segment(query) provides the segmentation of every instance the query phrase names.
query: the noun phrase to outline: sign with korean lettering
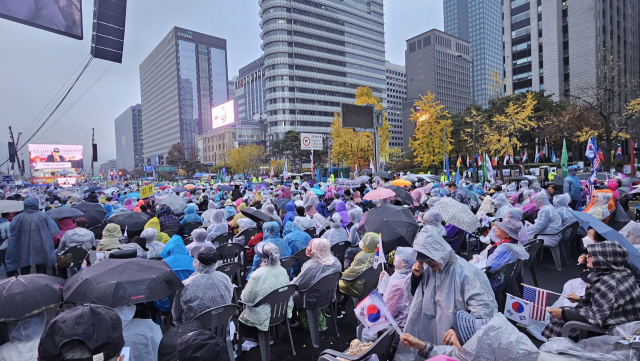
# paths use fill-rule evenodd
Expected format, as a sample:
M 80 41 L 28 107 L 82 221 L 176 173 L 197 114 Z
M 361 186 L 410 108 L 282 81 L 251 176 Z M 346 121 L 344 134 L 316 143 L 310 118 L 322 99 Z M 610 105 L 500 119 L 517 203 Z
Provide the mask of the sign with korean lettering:
M 141 199 L 143 199 L 149 197 L 153 195 L 153 185 L 147 185 L 149 186 L 144 186 L 140 188 L 140 195 Z

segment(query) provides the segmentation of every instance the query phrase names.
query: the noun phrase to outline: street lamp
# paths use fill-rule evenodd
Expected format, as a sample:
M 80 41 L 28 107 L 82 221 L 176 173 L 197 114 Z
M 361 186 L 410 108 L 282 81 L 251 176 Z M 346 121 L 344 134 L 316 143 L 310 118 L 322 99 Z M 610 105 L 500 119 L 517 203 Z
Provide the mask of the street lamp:
M 475 132 L 476 128 L 475 123 L 475 113 L 472 119 L 473 125 L 472 149 L 473 156 L 474 158 L 473 165 L 475 169 L 475 181 L 478 182 L 478 176 L 479 170 L 477 165 L 476 152 L 476 137 Z M 473 73 L 474 67 L 473 60 L 464 58 L 462 55 L 458 54 L 457 57 L 466 61 L 470 62 L 470 85 L 472 92 L 472 105 L 476 104 L 475 103 L 475 89 L 473 83 Z

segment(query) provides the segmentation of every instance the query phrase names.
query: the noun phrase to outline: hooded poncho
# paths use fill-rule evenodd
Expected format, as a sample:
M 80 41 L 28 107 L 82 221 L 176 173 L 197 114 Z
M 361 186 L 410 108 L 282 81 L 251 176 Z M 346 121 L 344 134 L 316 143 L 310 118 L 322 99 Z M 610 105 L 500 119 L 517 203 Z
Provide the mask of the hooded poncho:
M 123 235 L 119 225 L 113 223 L 109 223 L 104 229 L 102 233 L 103 236 L 96 248 L 97 251 L 109 251 L 119 246 L 120 244 L 120 239 Z
M 531 197 L 536 206 L 539 207 L 538 214 L 534 224 L 527 229 L 529 239 L 534 238 L 535 235 L 540 234 L 557 234 L 562 228 L 562 219 L 553 205 L 550 204 L 546 191 L 542 191 Z M 562 235 L 558 233 L 557 235 L 541 236 L 540 238 L 544 240 L 544 246 L 553 247 L 557 245 Z
M 343 274 L 343 278 L 353 278 L 357 276 L 368 268 L 372 266 L 379 237 L 379 235 L 372 232 L 367 232 L 359 243 L 359 245 L 362 251 L 356 255 L 349 268 L 346 269 Z M 364 290 L 364 280 L 354 282 L 339 280 L 339 291 L 352 297 L 361 297 Z
M 341 227 L 345 227 L 350 223 L 349 218 L 348 212 L 346 206 L 346 204 L 342 201 L 336 201 L 336 204 L 335 209 L 336 213 L 340 214 L 341 218 Z
M 180 222 L 180 225 L 184 225 L 188 223 L 198 223 L 202 224 L 203 222 L 201 217 L 197 214 L 196 213 L 196 209 L 194 205 L 190 204 L 185 208 L 184 212 L 184 216 Z
M 313 309 L 317 304 L 317 295 L 307 294 L 303 297 L 299 292 L 308 288 L 316 282 L 326 276 L 342 271 L 342 266 L 337 258 L 331 255 L 330 246 L 326 239 L 318 238 L 312 240 L 307 247 L 306 255 L 311 258 L 303 264 L 300 274 L 290 283 L 298 285 L 298 290 L 294 295 L 294 302 L 301 308 Z

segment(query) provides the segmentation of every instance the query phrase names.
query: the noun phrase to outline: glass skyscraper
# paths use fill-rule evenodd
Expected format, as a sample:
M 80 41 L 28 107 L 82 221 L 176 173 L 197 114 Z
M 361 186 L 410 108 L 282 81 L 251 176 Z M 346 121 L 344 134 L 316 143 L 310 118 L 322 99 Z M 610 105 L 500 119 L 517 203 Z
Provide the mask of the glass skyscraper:
M 185 148 L 195 147 L 195 136 L 212 129 L 212 108 L 229 101 L 226 50 L 226 40 L 180 28 L 175 27 L 140 65 L 140 75 L 142 110 L 148 115 L 143 118 L 144 150 L 145 159 L 154 155 L 166 155 L 171 145 L 180 141 Z
M 341 103 L 354 103 L 356 87 L 369 86 L 375 95 L 384 99 L 386 90 L 384 24 L 383 0 L 287 0 L 259 0 L 264 56 L 264 87 L 266 95 L 267 133 L 270 140 L 282 138 L 287 130 L 317 133 L 329 133 L 329 128 L 335 112 L 339 112 Z
M 502 76 L 503 70 L 502 51 L 502 0 L 444 0 L 444 32 L 470 42 L 470 53 L 473 64 L 473 95 L 475 104 L 488 106 L 488 100 L 492 98 L 489 89 L 491 82 L 490 76 L 492 71 L 497 70 Z

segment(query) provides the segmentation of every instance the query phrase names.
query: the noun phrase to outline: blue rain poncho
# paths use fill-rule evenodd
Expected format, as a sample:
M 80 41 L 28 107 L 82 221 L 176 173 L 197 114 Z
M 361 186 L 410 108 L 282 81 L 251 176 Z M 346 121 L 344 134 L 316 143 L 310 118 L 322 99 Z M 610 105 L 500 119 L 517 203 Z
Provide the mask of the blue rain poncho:
M 272 243 L 278 247 L 279 251 L 280 257 L 286 257 L 291 256 L 291 249 L 287 243 L 283 239 L 279 237 L 279 233 L 280 229 L 277 222 L 267 222 L 263 224 L 262 232 L 263 231 L 263 242 Z M 259 268 L 261 263 L 261 258 L 256 254 L 254 257 L 252 271 L 253 272 Z M 251 273 L 247 276 L 250 277 Z
M 44 213 L 39 211 L 39 201 L 35 198 L 28 198 L 24 203 L 24 212 L 13 218 L 9 227 L 10 233 L 5 259 L 7 271 L 13 271 L 23 267 L 34 265 L 40 265 L 53 266 L 56 259 L 53 238 L 60 233 L 60 230 L 52 218 Z
M 235 216 L 237 213 L 236 209 L 232 206 L 226 206 L 224 207 L 225 215 L 225 219 L 228 219 Z
M 107 211 L 107 215 L 106 215 L 104 220 L 106 221 L 114 212 L 114 211 L 111 205 L 107 204 L 103 206 L 105 207 L 103 208 Z
M 532 200 L 539 209 L 537 217 L 533 225 L 527 228 L 528 238 L 531 239 L 538 234 L 554 234 L 559 232 L 562 228 L 562 219 L 553 205 L 549 203 L 549 198 L 546 191 L 541 191 L 531 197 Z M 544 245 L 548 247 L 553 247 L 557 245 L 561 237 L 561 233 L 556 235 L 544 236 L 539 237 L 544 240 Z
M 189 256 L 187 248 L 184 245 L 183 239 L 179 235 L 174 235 L 165 246 L 160 255 L 163 258 L 164 262 L 168 264 L 181 281 L 187 279 L 195 270 L 193 266 L 193 258 Z
M 299 230 L 293 222 L 289 222 L 284 228 L 283 232 L 284 240 L 290 248 L 290 253 L 295 254 L 302 249 L 306 248 L 311 238 L 308 234 Z
M 283 226 L 287 224 L 287 222 L 291 221 L 292 222 L 295 220 L 296 214 L 295 210 L 296 206 L 294 202 L 290 201 L 285 205 L 286 213 L 284 217 L 283 218 Z
M 196 210 L 194 205 L 190 204 L 185 208 L 184 212 L 184 216 L 180 222 L 181 227 L 187 223 L 189 223 L 194 222 L 202 224 L 203 222 L 201 217 L 195 213 Z

